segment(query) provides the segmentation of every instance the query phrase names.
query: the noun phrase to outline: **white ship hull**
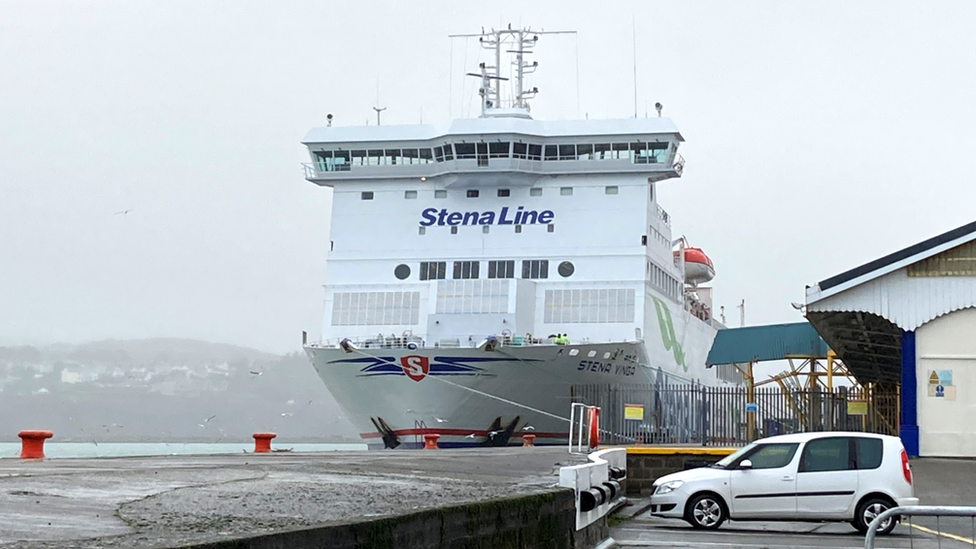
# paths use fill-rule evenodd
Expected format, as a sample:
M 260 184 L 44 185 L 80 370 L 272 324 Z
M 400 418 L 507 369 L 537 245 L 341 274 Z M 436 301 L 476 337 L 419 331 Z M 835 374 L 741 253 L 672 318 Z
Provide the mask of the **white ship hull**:
M 423 446 L 423 434 L 440 433 L 439 444 L 444 447 L 521 445 L 523 434 L 534 434 L 536 444 L 568 444 L 569 420 L 573 384 L 602 384 L 618 386 L 678 381 L 677 377 L 647 366 L 648 358 L 643 342 L 501 347 L 491 352 L 473 348 L 422 347 L 413 350 L 404 348 L 368 348 L 347 352 L 339 348 L 307 347 L 307 352 L 317 372 L 370 448 Z

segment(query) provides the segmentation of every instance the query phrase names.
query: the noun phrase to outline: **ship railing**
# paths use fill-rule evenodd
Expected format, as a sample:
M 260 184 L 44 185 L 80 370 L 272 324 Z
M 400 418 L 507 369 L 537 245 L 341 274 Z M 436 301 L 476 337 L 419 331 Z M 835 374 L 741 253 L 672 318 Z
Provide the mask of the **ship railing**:
M 459 338 L 444 338 L 431 342 L 424 337 L 415 335 L 401 336 L 391 336 L 359 338 L 322 339 L 309 343 L 308 347 L 319 348 L 334 348 L 339 347 L 341 342 L 346 340 L 358 348 L 378 348 L 411 349 L 430 347 L 463 348 L 477 348 L 485 339 L 468 338 L 463 340 Z M 589 340 L 570 340 L 553 337 L 539 338 L 528 334 L 524 336 L 496 336 L 496 344 L 503 347 L 548 346 L 553 345 L 567 346 L 587 344 Z
M 662 208 L 662 207 L 658 205 L 657 210 L 658 217 L 666 226 L 671 227 L 671 220 L 670 216 L 667 211 Z

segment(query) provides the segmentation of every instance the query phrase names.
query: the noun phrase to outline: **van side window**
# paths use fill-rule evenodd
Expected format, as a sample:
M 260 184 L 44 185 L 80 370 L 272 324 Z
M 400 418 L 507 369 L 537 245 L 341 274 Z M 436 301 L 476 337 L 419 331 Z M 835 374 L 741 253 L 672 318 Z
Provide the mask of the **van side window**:
M 789 464 L 792 460 L 798 447 L 798 443 L 782 444 L 764 444 L 758 445 L 754 451 L 743 457 L 741 461 L 747 459 L 751 461 L 753 469 L 767 469 L 780 468 Z
M 806 443 L 800 462 L 799 472 L 813 472 L 838 471 L 854 469 L 851 453 L 850 437 L 831 437 L 811 440 Z
M 883 441 L 880 439 L 872 438 L 854 437 L 856 448 L 856 468 L 860 470 L 869 469 L 875 469 L 881 466 L 883 452 Z

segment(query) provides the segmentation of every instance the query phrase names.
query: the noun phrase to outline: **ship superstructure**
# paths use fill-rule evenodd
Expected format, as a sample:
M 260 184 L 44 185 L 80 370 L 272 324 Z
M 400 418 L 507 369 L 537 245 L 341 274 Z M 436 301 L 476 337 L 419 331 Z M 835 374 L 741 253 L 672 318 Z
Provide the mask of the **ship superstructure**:
M 683 137 L 668 117 L 603 120 L 543 121 L 531 118 L 524 78 L 537 64 L 525 61 L 538 36 L 525 29 L 488 33 L 481 42 L 496 51 L 496 65 L 480 66 L 482 117 L 456 120 L 447 125 L 330 126 L 312 129 L 303 140 L 312 161 L 305 165 L 306 180 L 334 189 L 321 342 L 305 348 L 321 378 L 370 444 L 396 446 L 426 432 L 439 432 L 447 445 L 506 443 L 512 433 L 529 425 L 542 442 L 566 440 L 571 386 L 578 383 L 645 384 L 655 376 L 715 383 L 721 381 L 703 363 L 718 324 L 711 317 L 711 290 L 697 285 L 715 275 L 710 260 L 699 250 L 675 243 L 668 214 L 657 202 L 657 183 L 681 176 L 684 163 L 677 151 Z M 507 51 L 515 56 L 510 101 L 502 101 L 501 57 Z

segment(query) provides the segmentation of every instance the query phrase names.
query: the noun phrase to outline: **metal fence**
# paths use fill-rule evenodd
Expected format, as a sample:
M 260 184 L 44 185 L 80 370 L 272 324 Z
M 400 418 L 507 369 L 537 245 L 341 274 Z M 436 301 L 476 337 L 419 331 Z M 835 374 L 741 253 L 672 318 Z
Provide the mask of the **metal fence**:
M 710 387 L 695 383 L 681 384 L 656 383 L 630 386 L 614 386 L 602 384 L 573 385 L 572 401 L 600 407 L 601 444 L 673 444 L 742 445 L 756 438 L 799 432 L 824 431 L 863 431 L 898 435 L 898 390 L 874 387 L 857 388 L 839 387 L 830 392 L 822 389 L 785 389 L 778 387 L 757 387 L 751 400 L 746 386 Z M 750 437 L 749 428 L 751 423 L 754 431 Z

